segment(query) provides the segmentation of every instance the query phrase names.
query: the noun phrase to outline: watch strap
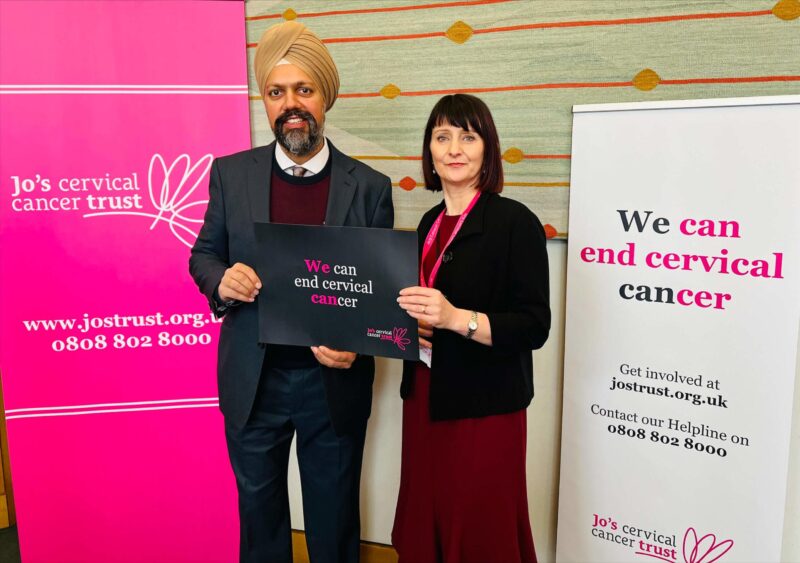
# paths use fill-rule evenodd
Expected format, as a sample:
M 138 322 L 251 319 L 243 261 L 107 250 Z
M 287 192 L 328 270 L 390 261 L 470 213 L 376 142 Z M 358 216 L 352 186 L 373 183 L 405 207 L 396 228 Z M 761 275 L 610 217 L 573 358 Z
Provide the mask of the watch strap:
M 478 322 L 478 313 L 472 310 L 467 332 L 465 336 L 466 339 L 471 339 L 476 331 L 478 327 L 477 320 Z

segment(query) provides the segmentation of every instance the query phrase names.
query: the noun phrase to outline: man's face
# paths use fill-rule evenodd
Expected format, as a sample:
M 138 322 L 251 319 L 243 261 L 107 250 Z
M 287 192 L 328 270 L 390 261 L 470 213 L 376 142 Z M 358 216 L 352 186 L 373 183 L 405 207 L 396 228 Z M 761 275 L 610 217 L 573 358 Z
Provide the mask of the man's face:
M 322 138 L 325 114 L 325 102 L 321 93 L 312 80 L 303 70 L 293 64 L 283 64 L 275 67 L 268 76 L 264 99 L 268 120 L 277 140 L 286 151 L 295 156 L 301 157 L 314 155 L 322 145 Z

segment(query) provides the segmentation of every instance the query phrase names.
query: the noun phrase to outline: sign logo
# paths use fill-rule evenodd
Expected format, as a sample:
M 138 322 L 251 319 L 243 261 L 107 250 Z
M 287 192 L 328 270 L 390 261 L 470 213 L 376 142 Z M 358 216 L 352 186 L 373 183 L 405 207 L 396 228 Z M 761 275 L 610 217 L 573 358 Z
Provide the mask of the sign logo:
M 391 330 L 385 329 L 375 329 L 369 328 L 367 331 L 367 337 L 376 338 L 394 343 L 400 350 L 405 351 L 407 345 L 411 343 L 410 339 L 406 337 L 407 329 L 395 327 Z
M 685 533 L 683 543 L 683 556 L 685 563 L 712 563 L 720 559 L 733 547 L 734 541 L 730 539 L 718 542 L 715 534 L 709 533 L 699 538 L 694 528 L 690 526 Z
M 149 230 L 153 230 L 161 221 L 167 223 L 172 233 L 181 243 L 191 248 L 197 236 L 191 225 L 203 223 L 203 214 L 208 203 L 207 199 L 192 199 L 195 190 L 206 179 L 213 160 L 213 154 L 206 154 L 192 164 L 189 155 L 181 154 L 168 166 L 161 154 L 154 154 L 150 162 L 148 173 L 148 189 L 151 202 L 156 213 L 151 213 L 140 211 L 111 211 L 83 214 L 84 218 L 105 216 L 124 215 L 144 217 L 153 219 Z M 199 212 L 192 213 L 195 209 L 199 207 Z

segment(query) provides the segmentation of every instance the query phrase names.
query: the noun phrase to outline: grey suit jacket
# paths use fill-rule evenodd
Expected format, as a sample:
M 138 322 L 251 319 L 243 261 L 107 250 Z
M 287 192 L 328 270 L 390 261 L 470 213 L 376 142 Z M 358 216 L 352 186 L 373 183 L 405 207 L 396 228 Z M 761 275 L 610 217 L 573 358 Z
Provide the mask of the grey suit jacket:
M 269 145 L 219 158 L 214 161 L 210 174 L 210 197 L 202 228 L 192 249 L 189 262 L 190 272 L 214 312 L 225 317 L 221 326 L 217 371 L 220 406 L 227 423 L 239 428 L 246 423 L 253 405 L 266 350 L 258 341 L 258 303 L 244 303 L 226 310 L 220 307 L 214 296 L 226 269 L 238 262 L 254 267 L 256 263 L 254 223 L 269 222 L 270 183 L 275 142 Z M 393 223 L 391 183 L 388 177 L 341 153 L 328 140 L 331 152 L 331 176 L 325 225 L 391 228 Z M 349 370 L 322 369 L 332 421 L 337 434 L 350 433 L 361 426 L 370 413 L 374 362 L 372 357 L 359 356 Z

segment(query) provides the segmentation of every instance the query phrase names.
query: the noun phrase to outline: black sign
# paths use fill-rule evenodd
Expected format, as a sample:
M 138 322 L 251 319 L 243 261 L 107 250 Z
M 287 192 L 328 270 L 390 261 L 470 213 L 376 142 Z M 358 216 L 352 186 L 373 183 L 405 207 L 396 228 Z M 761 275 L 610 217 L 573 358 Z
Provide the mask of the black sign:
M 319 345 L 370 355 L 418 360 L 418 342 L 417 321 L 400 308 L 396 301 L 400 288 L 418 285 L 418 254 L 416 233 L 381 229 L 256 223 L 255 232 L 259 247 L 257 272 L 264 286 L 258 297 L 259 315 L 259 341 L 266 343 L 310 346 Z

